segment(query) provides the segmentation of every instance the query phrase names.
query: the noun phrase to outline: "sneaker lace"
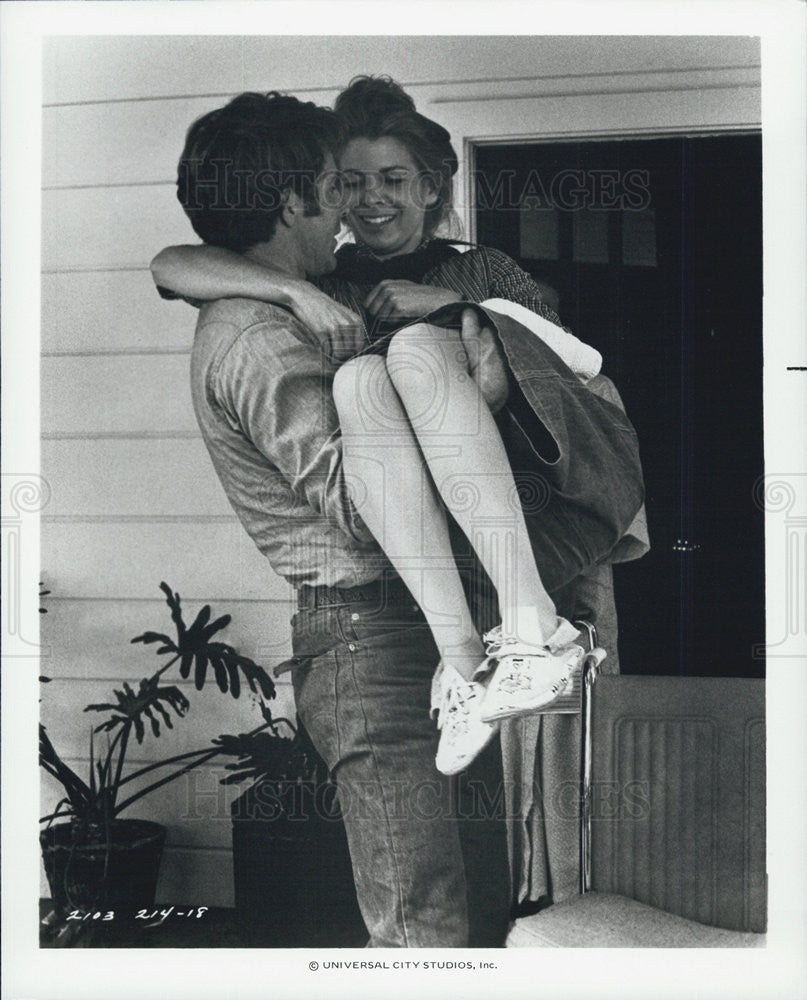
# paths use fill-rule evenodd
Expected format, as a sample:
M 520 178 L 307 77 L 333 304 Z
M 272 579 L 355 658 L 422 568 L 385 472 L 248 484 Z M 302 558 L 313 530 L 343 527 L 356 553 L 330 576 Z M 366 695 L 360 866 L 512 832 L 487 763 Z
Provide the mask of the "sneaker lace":
M 497 659 L 513 651 L 513 647 L 519 647 L 518 652 L 528 655 L 541 657 L 548 655 L 545 648 L 525 644 L 518 636 L 504 633 L 502 625 L 498 625 L 483 635 L 483 640 L 487 645 L 488 659 Z

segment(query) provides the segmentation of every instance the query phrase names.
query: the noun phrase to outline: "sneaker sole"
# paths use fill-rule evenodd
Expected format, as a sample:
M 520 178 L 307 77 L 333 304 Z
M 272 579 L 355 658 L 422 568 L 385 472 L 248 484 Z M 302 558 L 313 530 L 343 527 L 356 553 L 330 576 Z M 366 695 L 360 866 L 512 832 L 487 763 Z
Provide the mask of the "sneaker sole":
M 526 714 L 539 713 L 542 709 L 546 709 L 560 699 L 572 693 L 574 686 L 574 672 L 568 679 L 562 689 L 556 693 L 548 692 L 528 703 L 503 707 L 493 714 L 480 714 L 480 720 L 489 723 Z
M 563 689 L 548 699 L 543 697 L 525 707 L 523 703 L 519 706 L 513 706 L 502 709 L 494 714 L 479 714 L 482 722 L 492 722 L 532 713 L 537 714 L 549 708 L 562 699 L 569 696 L 573 693 L 576 679 L 581 673 L 584 666 L 588 660 L 597 666 L 606 658 L 607 654 L 601 647 L 596 647 L 590 651 L 585 653 L 580 662 L 572 671 Z

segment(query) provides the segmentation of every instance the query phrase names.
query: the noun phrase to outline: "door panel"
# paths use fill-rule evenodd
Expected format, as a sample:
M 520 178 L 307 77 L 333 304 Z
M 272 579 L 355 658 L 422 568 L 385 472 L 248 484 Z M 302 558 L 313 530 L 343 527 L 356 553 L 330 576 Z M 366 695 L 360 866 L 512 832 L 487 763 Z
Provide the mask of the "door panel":
M 557 293 L 562 322 L 604 354 L 604 372 L 616 382 L 639 436 L 645 474 L 652 551 L 640 561 L 615 567 L 622 669 L 628 673 L 762 676 L 763 664 L 752 655 L 753 646 L 764 642 L 764 515 L 754 502 L 753 485 L 763 472 L 761 278 L 761 143 L 759 135 L 723 136 L 477 147 L 475 182 L 478 242 L 499 247 Z

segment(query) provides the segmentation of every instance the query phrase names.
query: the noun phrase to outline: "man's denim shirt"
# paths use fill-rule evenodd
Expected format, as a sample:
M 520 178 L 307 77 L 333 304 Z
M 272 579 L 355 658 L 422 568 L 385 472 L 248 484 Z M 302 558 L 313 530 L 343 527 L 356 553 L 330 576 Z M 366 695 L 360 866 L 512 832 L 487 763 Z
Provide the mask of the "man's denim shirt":
M 320 342 L 287 311 L 277 306 L 246 299 L 223 299 L 206 305 L 199 316 L 191 359 L 192 398 L 201 432 L 225 492 L 244 527 L 275 570 L 295 587 L 304 585 L 357 586 L 378 578 L 389 563 L 350 501 L 343 471 L 341 434 L 332 396 L 333 376 L 339 364 L 361 347 L 364 331 L 356 331 L 357 344 Z

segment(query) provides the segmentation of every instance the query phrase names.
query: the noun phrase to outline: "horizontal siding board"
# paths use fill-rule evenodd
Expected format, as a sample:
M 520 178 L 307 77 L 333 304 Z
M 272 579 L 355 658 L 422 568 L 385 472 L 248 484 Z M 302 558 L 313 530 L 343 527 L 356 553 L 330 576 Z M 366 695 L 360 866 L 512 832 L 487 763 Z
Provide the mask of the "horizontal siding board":
M 190 395 L 189 357 L 185 355 L 131 357 L 44 357 L 41 363 L 41 427 L 43 434 L 97 434 L 146 432 L 155 433 L 199 433 Z
M 46 157 L 43 166 L 44 187 L 165 183 L 174 181 L 186 130 L 197 117 L 225 103 L 226 97 L 207 97 L 81 105 L 45 108 L 43 116 L 43 146 L 53 154 Z M 445 104 L 507 98 L 550 98 L 556 95 L 658 90 L 721 88 L 732 82 L 759 85 L 759 69 L 752 66 L 740 69 L 684 69 L 665 73 L 658 69 L 622 72 L 607 76 L 575 76 L 573 68 L 566 67 L 568 75 L 545 78 L 411 85 L 408 90 L 420 109 L 441 123 L 446 115 Z M 306 91 L 305 99 L 330 106 L 338 90 Z
M 237 87 L 230 95 L 123 103 L 107 103 L 45 108 L 43 114 L 43 147 L 53 154 L 44 158 L 42 182 L 45 188 L 78 185 L 100 185 L 172 183 L 176 180 L 177 168 L 188 128 L 197 118 L 222 105 L 241 90 Z M 321 104 L 331 103 L 336 91 L 322 91 L 306 94 L 306 99 Z M 179 204 L 174 197 L 174 208 L 181 213 Z
M 147 675 L 168 658 L 156 656 L 157 645 L 132 644 L 131 639 L 147 631 L 158 631 L 175 637 L 175 629 L 166 603 L 162 599 L 135 602 L 95 600 L 89 601 L 55 600 L 46 597 L 47 614 L 41 617 L 40 642 L 47 647 L 49 653 L 40 660 L 40 671 L 49 677 L 86 679 L 99 678 L 136 679 Z M 228 643 L 269 670 L 290 655 L 290 619 L 294 609 L 291 600 L 255 603 L 210 599 L 213 619 L 229 613 L 232 618 L 230 625 L 216 634 L 215 640 Z M 183 614 L 186 624 L 191 624 L 204 602 L 188 600 L 182 595 Z M 153 592 L 158 595 L 156 580 Z
M 145 820 L 158 823 L 167 827 L 166 846 L 202 848 L 212 847 L 228 849 L 231 845 L 230 804 L 249 786 L 249 780 L 242 784 L 224 785 L 220 779 L 230 775 L 224 766 L 234 758 L 222 758 L 222 762 L 215 765 L 204 765 L 155 790 L 134 803 L 121 814 L 121 818 Z M 41 816 L 50 815 L 63 795 L 61 787 L 55 779 L 43 772 L 41 787 Z M 142 782 L 123 786 L 120 801 L 136 792 L 138 787 L 145 787 L 148 780 L 157 780 L 161 775 L 159 771 L 145 776 Z M 79 776 L 86 778 L 88 771 L 88 761 L 70 759 L 65 761 Z
M 43 571 L 52 589 L 64 596 L 92 598 L 152 597 L 160 580 L 166 580 L 187 599 L 217 594 L 224 600 L 288 600 L 290 587 L 277 575 L 238 522 L 225 524 L 75 524 L 43 523 L 41 527 Z
M 157 295 L 149 270 L 42 274 L 41 349 L 43 353 L 149 351 L 190 350 L 197 314 L 196 310 L 182 302 L 167 302 Z
M 238 36 L 196 36 L 192 35 L 158 36 L 57 36 L 43 39 L 43 100 L 45 104 L 78 101 L 117 100 L 134 97 L 236 91 L 243 87 L 242 39 Z
M 257 697 L 246 687 L 238 699 L 222 693 L 210 679 L 201 692 L 185 685 L 182 689 L 191 704 L 185 718 L 176 718 L 172 713 L 173 729 L 161 725 L 161 736 L 154 737 L 147 722 L 143 743 L 131 742 L 128 756 L 134 761 L 148 762 L 162 760 L 174 755 L 206 748 L 212 739 L 222 734 L 235 734 L 251 731 L 264 724 Z M 80 759 L 89 757 L 89 737 L 91 729 L 103 722 L 108 717 L 106 712 L 84 712 L 85 705 L 104 703 L 114 700 L 112 683 L 94 680 L 55 680 L 47 685 L 42 697 L 41 718 L 58 753 L 65 758 Z M 277 697 L 269 702 L 272 713 L 278 717 L 294 716 L 292 685 L 285 683 L 277 686 Z M 106 746 L 106 734 L 96 734 L 96 754 Z M 173 684 L 176 674 L 166 675 L 166 684 Z
M 42 194 L 43 231 L 42 244 L 42 268 L 46 271 L 146 267 L 155 254 L 167 244 L 199 242 L 176 200 L 174 183 L 164 185 L 45 190 Z
M 447 100 L 439 105 L 440 120 L 453 136 L 486 141 L 510 141 L 533 138 L 539 140 L 565 136 L 657 133 L 667 131 L 686 132 L 703 128 L 753 126 L 761 122 L 760 91 L 757 84 L 726 89 L 641 92 L 633 93 L 598 93 L 584 99 L 576 95 L 525 98 L 517 101 L 505 97 L 489 100 Z
M 357 36 L 232 36 L 62 37 L 45 39 L 43 97 L 45 104 L 56 103 L 210 94 L 224 95 L 245 90 L 305 90 L 341 88 L 357 73 L 389 74 L 405 84 L 563 76 L 651 69 L 744 65 L 759 62 L 759 40 L 747 37 L 627 36 L 473 36 L 402 36 L 394 34 Z
M 51 487 L 50 501 L 42 513 L 46 518 L 85 519 L 120 517 L 200 517 L 235 518 L 235 514 L 219 481 L 203 441 L 199 438 L 187 440 L 76 439 L 43 441 L 41 447 L 41 472 Z

